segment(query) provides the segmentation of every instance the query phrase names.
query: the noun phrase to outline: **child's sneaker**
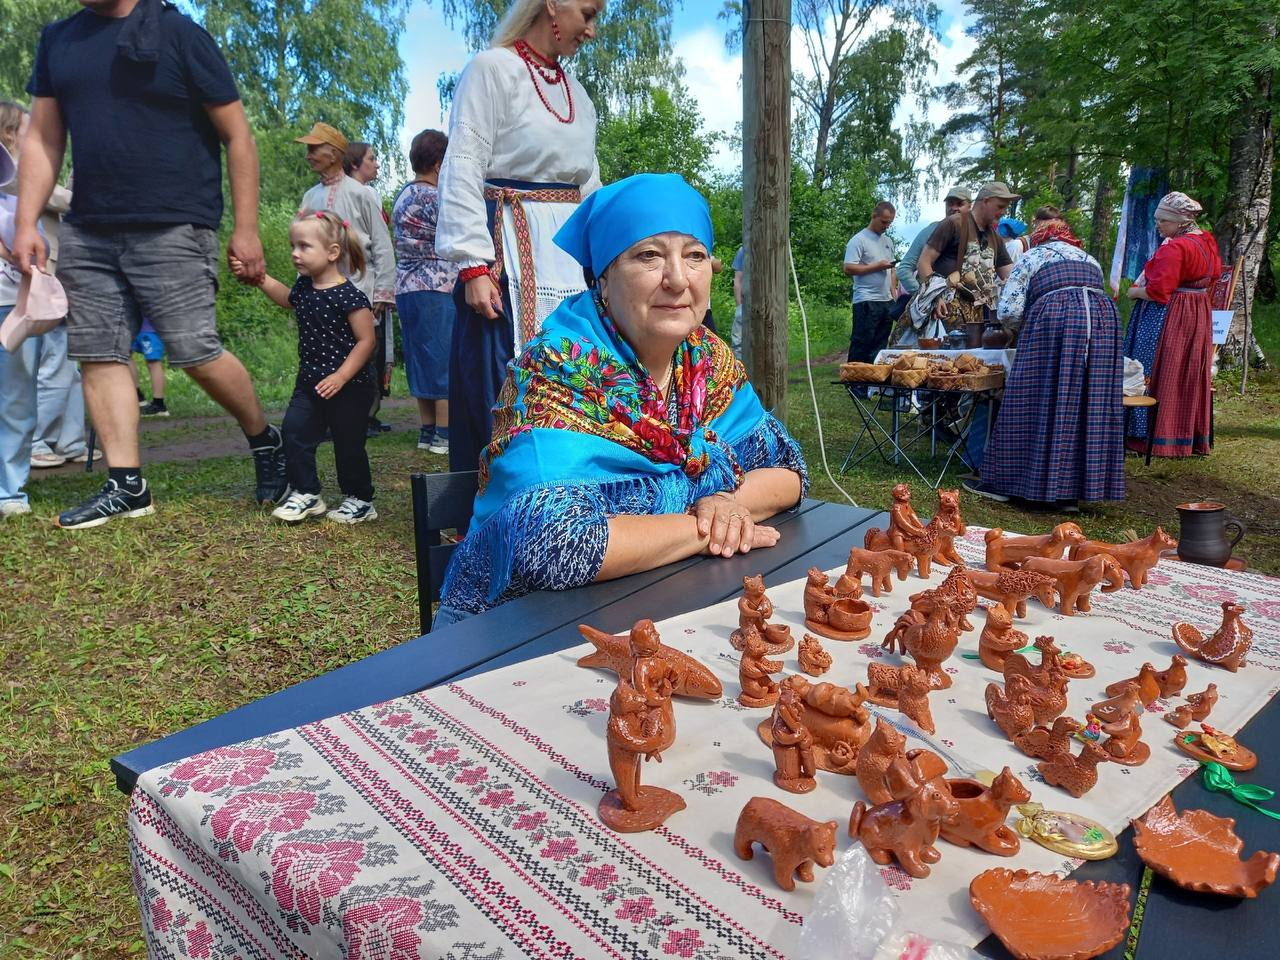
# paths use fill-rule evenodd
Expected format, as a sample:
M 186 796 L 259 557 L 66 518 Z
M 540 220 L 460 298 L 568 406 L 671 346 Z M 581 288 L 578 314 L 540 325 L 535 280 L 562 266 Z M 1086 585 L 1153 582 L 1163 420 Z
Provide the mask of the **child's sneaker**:
M 418 449 L 423 450 L 430 450 L 434 439 L 435 427 L 428 425 L 422 425 L 420 429 L 417 445 Z
M 327 513 L 326 518 L 335 523 L 350 524 L 355 524 L 378 519 L 378 515 L 374 505 L 370 502 L 353 497 L 345 497 L 339 507 Z
M 291 493 L 283 503 L 272 511 L 272 516 L 287 523 L 298 523 L 309 517 L 318 516 L 325 513 L 326 505 L 321 497 L 316 494 L 301 493 L 296 491 Z
M 442 428 L 437 426 L 434 431 L 427 451 L 434 454 L 449 454 L 449 441 L 448 428 Z

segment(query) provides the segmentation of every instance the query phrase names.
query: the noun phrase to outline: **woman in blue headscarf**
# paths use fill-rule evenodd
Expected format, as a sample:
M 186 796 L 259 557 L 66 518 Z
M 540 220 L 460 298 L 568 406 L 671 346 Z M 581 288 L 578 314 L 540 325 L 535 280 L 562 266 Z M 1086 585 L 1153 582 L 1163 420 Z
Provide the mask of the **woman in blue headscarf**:
M 729 347 L 701 325 L 710 298 L 712 227 L 707 202 L 677 174 L 642 174 L 616 182 L 589 195 L 556 235 L 555 242 L 583 265 L 592 288 L 565 300 L 545 322 L 541 334 L 514 360 L 495 409 L 493 438 L 481 455 L 479 492 L 469 532 L 450 560 L 436 624 L 444 625 L 535 590 L 564 589 L 644 571 L 700 553 L 724 557 L 777 543 L 778 531 L 760 522 L 796 504 L 808 488 L 807 472 L 799 446 L 761 404 Z

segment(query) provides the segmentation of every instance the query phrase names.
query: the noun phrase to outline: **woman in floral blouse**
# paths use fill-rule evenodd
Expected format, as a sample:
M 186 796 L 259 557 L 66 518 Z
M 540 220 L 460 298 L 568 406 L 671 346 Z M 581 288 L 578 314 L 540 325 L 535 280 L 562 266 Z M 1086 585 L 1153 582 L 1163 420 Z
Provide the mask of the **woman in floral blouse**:
M 401 190 L 394 205 L 393 218 L 397 265 L 395 292 L 404 343 L 406 370 L 410 391 L 417 399 L 420 417 L 419 448 L 438 454 L 448 454 L 448 382 L 450 350 L 456 310 L 452 297 L 458 266 L 436 255 L 435 238 L 439 207 L 438 176 L 449 139 L 440 131 L 427 129 L 415 136 L 410 149 L 410 162 L 416 178 Z

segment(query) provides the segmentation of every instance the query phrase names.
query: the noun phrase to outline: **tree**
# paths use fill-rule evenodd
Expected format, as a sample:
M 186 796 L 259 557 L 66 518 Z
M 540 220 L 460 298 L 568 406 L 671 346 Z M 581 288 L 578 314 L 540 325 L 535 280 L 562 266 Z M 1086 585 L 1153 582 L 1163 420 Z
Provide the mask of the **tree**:
M 646 106 L 650 89 L 655 86 L 673 86 L 683 74 L 679 63 L 672 55 L 670 24 L 676 0 L 609 0 L 601 14 L 595 39 L 580 49 L 573 62 L 574 75 L 584 86 L 602 118 Z M 450 25 L 461 24 L 467 45 L 473 52 L 487 48 L 500 19 L 510 6 L 510 0 L 437 0 Z M 443 78 L 442 91 L 447 96 L 452 84 L 448 78 Z
M 350 139 L 371 142 L 394 177 L 403 164 L 399 139 L 407 83 L 397 44 L 409 0 L 189 0 L 228 60 L 258 140 L 262 166 L 263 201 L 297 200 L 315 179 L 303 161 L 302 147 L 291 142 L 314 122 L 323 120 L 343 131 Z
M 673 93 L 660 88 L 651 89 L 644 108 L 634 108 L 625 113 L 603 120 L 598 131 L 597 146 L 602 178 L 606 182 L 644 172 L 676 172 L 700 190 L 706 191 L 711 158 L 720 139 L 719 133 L 703 131 L 703 121 L 696 104 L 684 88 L 678 85 Z
M 26 86 L 30 78 L 39 37 L 44 26 L 78 11 L 82 8 L 76 0 L 0 0 L 0 97 L 25 104 L 28 100 Z

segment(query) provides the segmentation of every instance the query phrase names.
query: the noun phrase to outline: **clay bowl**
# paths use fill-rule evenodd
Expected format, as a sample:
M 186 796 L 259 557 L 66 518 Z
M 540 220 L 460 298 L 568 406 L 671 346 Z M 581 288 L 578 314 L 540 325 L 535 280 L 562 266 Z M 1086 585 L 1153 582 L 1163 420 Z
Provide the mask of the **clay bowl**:
M 1055 875 L 998 868 L 985 871 L 974 878 L 969 887 L 971 904 L 1008 950 L 1019 960 L 1088 960 L 1116 946 L 1126 935 L 1129 923 L 1129 885 L 1070 881 Z
M 862 600 L 850 598 L 843 598 L 832 604 L 828 611 L 828 624 L 836 631 L 843 633 L 855 633 L 869 629 L 872 617 L 872 610 L 869 603 Z
M 926 350 L 934 350 L 939 348 L 942 342 L 940 338 L 918 338 L 918 346 Z
M 1218 817 L 1204 810 L 1185 810 L 1180 815 L 1167 795 L 1139 820 L 1133 820 L 1135 848 L 1140 857 L 1150 868 L 1185 889 L 1236 897 L 1253 898 L 1263 889 L 1275 881 L 1280 865 L 1280 854 L 1258 851 L 1246 862 L 1238 858 L 1244 842 L 1234 833 L 1234 819 Z

